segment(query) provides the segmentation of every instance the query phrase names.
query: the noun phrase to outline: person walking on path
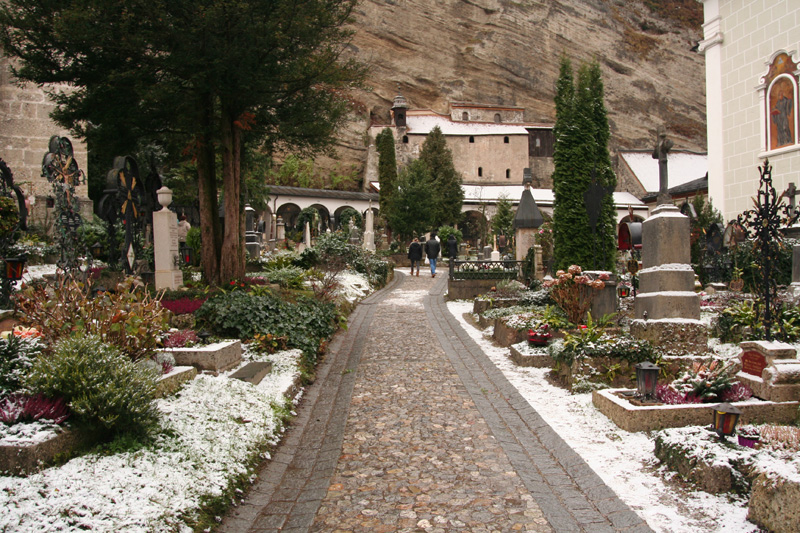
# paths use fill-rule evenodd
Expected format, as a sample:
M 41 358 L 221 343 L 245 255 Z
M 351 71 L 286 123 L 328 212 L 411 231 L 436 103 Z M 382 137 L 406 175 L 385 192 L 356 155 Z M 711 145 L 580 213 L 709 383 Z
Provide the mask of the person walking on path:
M 431 270 L 432 277 L 436 278 L 435 277 L 436 269 L 436 262 L 441 250 L 441 247 L 438 239 L 436 235 L 432 234 L 430 239 L 426 242 L 425 247 L 425 251 L 429 261 Z
M 422 246 L 419 242 L 418 238 L 415 237 L 409 247 L 408 254 L 408 258 L 411 263 L 411 275 L 414 275 L 414 269 L 416 264 L 416 276 L 419 276 L 420 263 L 422 262 L 423 255 L 423 251 Z

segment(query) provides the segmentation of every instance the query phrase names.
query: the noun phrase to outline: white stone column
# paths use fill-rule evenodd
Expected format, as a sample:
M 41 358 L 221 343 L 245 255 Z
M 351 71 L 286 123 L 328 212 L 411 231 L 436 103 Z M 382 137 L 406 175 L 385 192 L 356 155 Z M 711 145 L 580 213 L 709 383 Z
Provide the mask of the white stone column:
M 365 229 L 363 239 L 363 248 L 370 251 L 375 251 L 374 232 L 374 215 L 372 210 L 372 206 L 371 201 L 369 207 L 366 213 Z
M 153 213 L 154 252 L 155 266 L 155 281 L 156 289 L 175 289 L 183 285 L 183 274 L 176 264 L 176 258 L 179 258 L 177 218 L 175 214 L 167 208 L 172 200 L 172 191 L 165 186 L 157 191 L 159 202 L 163 208 Z

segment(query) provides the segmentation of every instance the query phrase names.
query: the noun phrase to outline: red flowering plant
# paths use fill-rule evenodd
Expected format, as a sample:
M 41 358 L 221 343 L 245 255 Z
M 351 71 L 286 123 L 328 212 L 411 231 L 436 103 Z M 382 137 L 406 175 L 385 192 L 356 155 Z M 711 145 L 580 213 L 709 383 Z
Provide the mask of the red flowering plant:
M 567 271 L 558 270 L 556 279 L 546 281 L 543 285 L 550 290 L 551 297 L 562 309 L 570 322 L 576 325 L 581 323 L 590 307 L 593 300 L 600 290 L 605 287 L 605 281 L 609 279 L 608 273 L 602 273 L 594 280 L 587 275 L 582 273 L 581 267 L 577 265 L 571 265 Z

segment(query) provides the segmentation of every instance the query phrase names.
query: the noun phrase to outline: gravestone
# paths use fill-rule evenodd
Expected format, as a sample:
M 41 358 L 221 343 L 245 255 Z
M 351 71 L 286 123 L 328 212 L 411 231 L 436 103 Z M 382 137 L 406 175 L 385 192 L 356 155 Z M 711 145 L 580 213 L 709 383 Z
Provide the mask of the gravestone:
M 672 203 L 663 203 L 660 195 L 659 204 L 648 219 L 642 223 L 642 257 L 643 269 L 638 272 L 639 289 L 634 306 L 635 318 L 631 324 L 631 334 L 635 337 L 648 340 L 656 346 L 664 345 L 691 352 L 705 352 L 707 348 L 707 334 L 705 326 L 700 320 L 700 299 L 694 288 L 695 273 L 691 265 L 690 236 L 690 220 Z M 671 146 L 663 131 L 659 129 L 659 139 L 653 157 L 659 159 L 659 164 L 662 193 L 666 193 L 666 154 Z
M 245 245 L 247 252 L 250 257 L 259 257 L 261 252 L 261 243 L 263 234 L 258 231 L 256 217 L 255 209 L 248 205 L 245 205 Z
M 375 251 L 376 248 L 374 240 L 375 240 L 374 231 L 374 215 L 372 209 L 372 205 L 370 201 L 369 207 L 366 214 L 365 229 L 363 239 L 363 248 L 370 251 Z
M 178 267 L 176 259 L 180 258 L 179 251 L 177 220 L 175 214 L 167 208 L 172 200 L 172 191 L 166 187 L 162 187 L 158 192 L 158 200 L 162 207 L 159 211 L 153 212 L 154 251 L 155 269 L 155 284 L 157 290 L 166 289 L 175 289 L 183 286 L 183 276 L 181 271 Z
M 739 358 L 742 368 L 736 377 L 738 381 L 747 385 L 752 389 L 754 396 L 767 401 L 779 402 L 796 401 L 800 400 L 800 361 L 793 346 L 782 342 L 770 341 L 745 341 L 740 344 L 741 351 Z

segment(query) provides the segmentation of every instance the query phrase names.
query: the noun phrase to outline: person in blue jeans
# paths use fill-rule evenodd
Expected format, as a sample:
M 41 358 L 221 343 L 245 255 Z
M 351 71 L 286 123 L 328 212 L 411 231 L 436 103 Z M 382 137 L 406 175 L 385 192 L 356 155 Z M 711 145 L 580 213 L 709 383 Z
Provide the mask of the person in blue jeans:
M 431 270 L 432 277 L 435 277 L 436 266 L 436 262 L 438 257 L 441 250 L 440 244 L 438 239 L 435 234 L 431 234 L 431 238 L 425 242 L 425 251 L 429 261 Z

